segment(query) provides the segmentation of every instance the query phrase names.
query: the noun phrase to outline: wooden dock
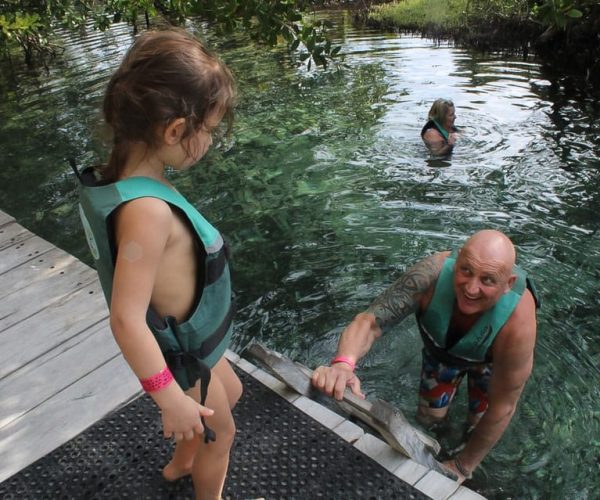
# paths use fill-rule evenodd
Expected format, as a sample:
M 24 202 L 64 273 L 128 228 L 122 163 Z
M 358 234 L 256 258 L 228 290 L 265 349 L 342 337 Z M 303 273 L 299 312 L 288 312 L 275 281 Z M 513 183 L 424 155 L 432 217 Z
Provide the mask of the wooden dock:
M 0 210 L 0 483 L 4 480 L 74 437 L 110 412 L 140 394 L 140 387 L 121 355 L 108 326 L 108 313 L 95 270 L 25 229 Z
M 70 440 L 114 410 L 119 408 L 141 395 L 140 386 L 122 357 L 109 329 L 108 312 L 95 270 L 19 225 L 12 217 L 0 210 L 0 483 Z M 395 451 L 384 442 L 319 404 L 293 391 L 278 380 L 229 350 L 226 355 L 231 362 L 286 399 L 297 408 L 325 426 L 390 472 L 435 500 L 482 500 L 482 496 L 434 471 L 429 470 Z

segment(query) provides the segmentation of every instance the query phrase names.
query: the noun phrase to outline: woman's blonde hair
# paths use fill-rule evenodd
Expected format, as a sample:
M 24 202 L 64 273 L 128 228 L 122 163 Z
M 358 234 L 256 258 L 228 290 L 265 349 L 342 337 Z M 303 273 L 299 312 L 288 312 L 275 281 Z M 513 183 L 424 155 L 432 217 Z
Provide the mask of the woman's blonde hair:
M 432 105 L 429 111 L 428 119 L 437 121 L 439 124 L 443 124 L 449 108 L 454 107 L 453 101 L 446 99 L 436 99 Z

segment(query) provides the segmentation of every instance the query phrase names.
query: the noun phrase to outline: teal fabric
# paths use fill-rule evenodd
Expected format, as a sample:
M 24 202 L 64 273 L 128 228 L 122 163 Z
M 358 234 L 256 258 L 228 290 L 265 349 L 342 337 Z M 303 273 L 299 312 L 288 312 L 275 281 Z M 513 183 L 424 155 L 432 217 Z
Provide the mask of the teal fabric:
M 446 141 L 448 141 L 449 135 L 449 133 L 437 120 L 433 119 L 432 121 L 435 125 L 438 130 L 442 135 Z
M 517 278 L 511 290 L 503 295 L 493 308 L 485 312 L 465 335 L 451 348 L 446 348 L 448 329 L 456 299 L 453 282 L 454 270 L 457 252 L 453 252 L 445 261 L 437 281 L 432 299 L 427 309 L 418 319 L 419 329 L 427 345 L 427 340 L 436 347 L 444 350 L 451 356 L 471 362 L 485 362 L 487 353 L 497 334 L 512 314 L 529 282 L 525 271 L 515 265 L 513 271 Z
M 80 213 L 88 242 L 106 299 L 110 307 L 115 254 L 109 222 L 111 215 L 122 204 L 141 197 L 153 197 L 161 199 L 180 210 L 189 220 L 206 252 L 204 277 L 208 277 L 210 266 L 218 259 L 226 259 L 219 276 L 204 285 L 201 297 L 189 319 L 176 325 L 171 321 L 149 321 L 148 325 L 155 336 L 162 352 L 166 355 L 170 353 L 192 353 L 202 348 L 203 343 L 217 331 L 227 330 L 218 346 L 201 359 L 211 369 L 224 353 L 232 334 L 231 320 L 232 296 L 230 272 L 226 257 L 224 243 L 221 235 L 181 194 L 156 180 L 144 177 L 133 177 L 114 183 L 102 185 L 86 182 L 85 171 L 80 186 Z M 200 376 L 201 368 L 188 357 L 183 365 L 171 369 L 177 381 L 184 390 L 192 387 Z

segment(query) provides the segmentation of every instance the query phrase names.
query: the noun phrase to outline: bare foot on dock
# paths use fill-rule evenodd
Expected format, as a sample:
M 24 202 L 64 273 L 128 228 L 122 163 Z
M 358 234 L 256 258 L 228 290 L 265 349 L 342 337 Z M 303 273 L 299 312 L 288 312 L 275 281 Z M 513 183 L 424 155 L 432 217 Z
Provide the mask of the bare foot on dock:
M 191 474 L 194 456 L 199 444 L 200 437 L 196 434 L 192 440 L 184 440 L 177 443 L 172 457 L 170 461 L 163 469 L 163 477 L 168 481 L 174 481 Z
M 192 462 L 189 463 L 189 465 L 185 466 L 178 464 L 172 459 L 163 469 L 163 476 L 166 480 L 171 482 L 191 474 L 192 466 Z

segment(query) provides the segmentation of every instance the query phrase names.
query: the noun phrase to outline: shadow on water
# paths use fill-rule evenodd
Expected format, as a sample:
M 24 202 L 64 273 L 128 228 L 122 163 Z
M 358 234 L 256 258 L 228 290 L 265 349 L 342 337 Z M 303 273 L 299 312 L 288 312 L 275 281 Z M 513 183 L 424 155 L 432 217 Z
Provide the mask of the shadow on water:
M 426 160 L 426 163 L 428 167 L 433 168 L 447 168 L 451 166 L 452 165 L 451 161 L 451 157 L 431 157 Z
M 506 231 L 518 247 L 520 264 L 532 274 L 545 302 L 539 313 L 539 335 L 535 367 L 511 426 L 468 485 L 490 498 L 593 498 L 600 487 L 599 461 L 600 447 L 600 356 L 599 281 L 600 111 L 597 98 L 575 89 L 559 78 L 548 79 L 534 62 L 482 56 L 415 37 L 354 29 L 342 12 L 334 18 L 344 45 L 346 68 L 308 72 L 281 48 L 268 50 L 238 36 L 222 40 L 199 24 L 196 29 L 219 52 L 237 75 L 241 98 L 233 138 L 190 171 L 173 177 L 173 182 L 223 231 L 233 247 L 235 285 L 241 305 L 233 349 L 240 350 L 255 339 L 311 367 L 328 362 L 345 324 L 422 255 L 458 246 L 470 232 L 489 227 Z M 107 150 L 98 136 L 98 111 L 105 83 L 132 39 L 129 28 L 118 24 L 111 32 L 81 36 L 64 35 L 65 55 L 46 75 L 21 72 L 12 81 L 0 77 L 0 154 L 4 161 L 0 174 L 1 207 L 30 229 L 89 263 L 77 215 L 75 182 L 65 159 L 75 157 L 81 166 L 105 160 Z M 359 367 L 367 394 L 391 401 L 408 415 L 414 414 L 420 365 L 420 340 L 413 320 L 406 321 L 378 343 Z M 432 101 L 439 96 L 452 99 L 457 105 L 457 124 L 464 133 L 451 158 L 431 159 L 418 136 Z M 445 445 L 456 446 L 466 410 L 464 393 L 457 398 Z

